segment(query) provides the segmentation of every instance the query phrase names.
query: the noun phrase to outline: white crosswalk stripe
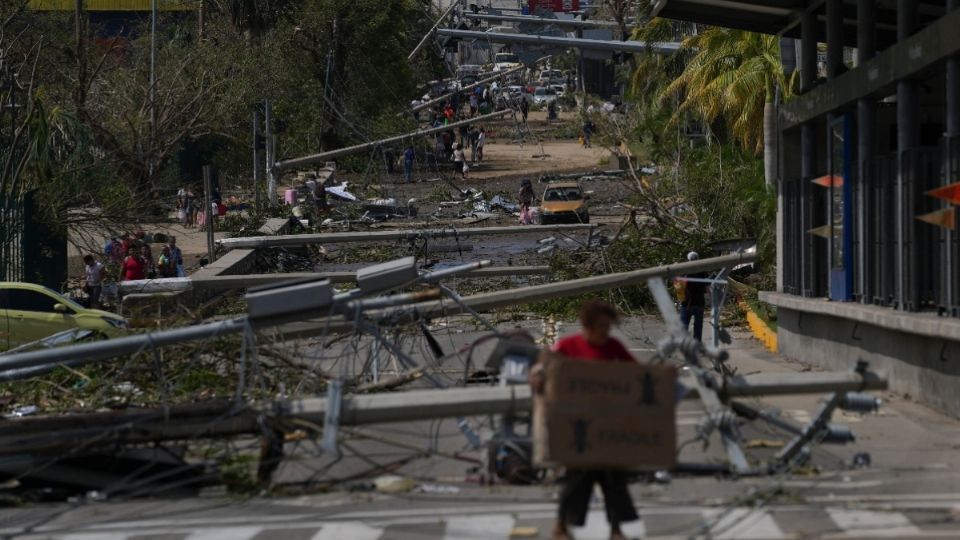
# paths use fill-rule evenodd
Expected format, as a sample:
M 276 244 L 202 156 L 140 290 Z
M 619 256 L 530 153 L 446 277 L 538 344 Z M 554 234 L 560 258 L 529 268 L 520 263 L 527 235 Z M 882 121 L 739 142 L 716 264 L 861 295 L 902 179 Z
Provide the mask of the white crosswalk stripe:
M 141 540 L 159 537 L 172 540 L 286 540 L 295 529 L 298 537 L 313 540 L 386 540 L 390 539 L 455 540 L 507 540 L 515 526 L 537 530 L 541 538 L 549 537 L 555 513 L 546 509 L 548 505 L 525 505 L 518 503 L 509 512 L 504 504 L 489 513 L 480 512 L 479 506 L 471 513 L 457 515 L 452 507 L 435 508 L 433 514 L 412 510 L 405 517 L 393 509 L 384 511 L 381 519 L 375 510 L 364 512 L 364 518 L 354 517 L 343 519 L 346 514 L 320 520 L 305 514 L 287 515 L 285 520 L 263 520 L 269 523 L 252 524 L 250 516 L 221 517 L 215 517 L 205 524 L 169 520 L 151 522 L 150 526 L 132 526 L 138 522 L 89 524 L 69 530 L 59 525 L 44 531 L 42 527 L 16 537 L 25 540 Z M 910 517 L 901 512 L 796 505 L 761 508 L 736 508 L 726 513 L 715 507 L 673 505 L 660 507 L 640 507 L 642 520 L 623 524 L 623 530 L 627 537 L 648 540 L 673 540 L 703 533 L 702 526 L 709 523 L 711 539 L 720 540 L 783 540 L 805 537 L 838 540 L 873 538 L 946 538 L 954 540 L 960 538 L 960 524 L 950 528 L 940 521 L 928 529 L 912 522 Z M 609 538 L 609 527 L 602 506 L 593 506 L 584 527 L 572 529 L 574 537 L 583 540 L 601 540 Z
M 359 522 L 340 522 L 324 525 L 318 532 L 312 536 L 311 540 L 341 540 L 345 539 L 358 540 L 379 540 L 384 531 L 383 529 L 369 526 Z
M 580 528 L 571 528 L 574 538 L 585 540 L 606 540 L 610 534 L 610 528 L 604 511 L 595 511 L 588 512 L 587 520 L 585 526 Z M 621 528 L 624 534 L 629 538 L 642 538 L 646 537 L 646 529 L 643 521 L 640 520 L 622 524 Z
M 494 538 L 507 538 L 515 523 L 514 517 L 507 515 L 490 515 L 486 516 L 473 516 L 447 519 L 444 539 L 451 540 L 485 539 Z
M 265 529 L 263 527 L 255 526 L 248 526 L 244 527 L 227 527 L 212 529 L 206 529 L 190 533 L 184 540 L 249 540 Z
M 716 540 L 746 540 L 750 539 L 757 540 L 775 540 L 785 538 L 785 535 L 769 512 L 765 510 L 742 508 L 736 508 L 723 516 L 710 530 Z M 717 513 L 708 513 L 705 517 L 709 519 L 716 519 Z
M 884 512 L 861 510 L 852 510 L 836 508 L 828 508 L 827 513 L 840 530 L 849 538 L 876 538 L 880 537 L 895 538 L 913 535 L 920 535 L 921 531 L 903 514 L 898 512 Z

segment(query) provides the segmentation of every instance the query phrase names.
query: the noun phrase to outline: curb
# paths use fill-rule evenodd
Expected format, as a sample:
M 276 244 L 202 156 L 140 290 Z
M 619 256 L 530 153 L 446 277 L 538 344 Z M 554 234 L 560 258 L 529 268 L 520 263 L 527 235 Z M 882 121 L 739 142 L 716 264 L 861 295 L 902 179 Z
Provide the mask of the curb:
M 778 349 L 777 334 L 750 308 L 749 304 L 739 298 L 737 302 L 740 308 L 745 312 L 748 325 L 754 337 L 764 345 L 771 353 L 777 353 Z

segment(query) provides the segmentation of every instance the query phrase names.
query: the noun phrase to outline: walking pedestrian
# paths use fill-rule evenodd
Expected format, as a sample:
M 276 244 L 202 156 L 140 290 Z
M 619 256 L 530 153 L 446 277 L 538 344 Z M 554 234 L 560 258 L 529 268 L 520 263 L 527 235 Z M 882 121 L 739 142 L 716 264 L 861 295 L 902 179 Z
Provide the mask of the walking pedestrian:
M 683 298 L 680 303 L 681 307 L 680 311 L 681 321 L 685 329 L 689 332 L 690 321 L 693 320 L 693 337 L 698 340 L 702 340 L 702 336 L 705 306 L 705 295 L 707 288 L 707 283 L 699 281 L 692 281 L 688 279 L 685 283 Z M 698 253 L 692 250 L 687 256 L 687 261 L 695 261 L 699 259 Z M 687 278 L 698 279 L 705 279 L 706 275 L 701 273 L 687 276 Z
M 471 93 L 469 98 L 470 108 L 470 117 L 476 116 L 479 110 L 479 101 L 478 97 L 476 93 Z
M 599 484 L 603 493 L 607 519 L 611 527 L 610 540 L 627 540 L 620 528 L 622 523 L 633 521 L 639 518 L 627 486 L 627 471 L 612 469 L 567 469 L 559 505 L 557 518 L 552 535 L 553 540 L 572 540 L 569 527 L 585 525 L 594 484 Z M 632 362 L 636 361 L 622 343 L 610 335 L 612 327 L 617 323 L 619 315 L 615 307 L 605 302 L 597 300 L 587 300 L 580 307 L 579 318 L 582 328 L 582 333 L 562 338 L 554 345 L 553 350 L 571 359 L 592 362 Z M 542 393 L 545 382 L 543 366 L 539 363 L 530 370 L 530 385 L 535 392 Z
M 585 148 L 591 148 L 591 137 L 595 130 L 595 127 L 592 121 L 588 119 L 584 123 L 582 128 L 582 132 L 584 143 Z
M 480 132 L 475 126 L 471 126 L 468 136 L 471 152 L 471 164 L 476 163 L 477 155 L 477 146 L 479 139 Z
M 521 95 L 520 100 L 520 110 L 522 117 L 523 122 L 526 123 L 527 121 L 529 110 L 529 104 L 526 98 Z
M 186 277 L 182 252 L 178 246 L 175 237 L 171 236 L 168 241 L 167 247 L 168 246 L 171 258 L 176 268 L 176 277 Z
M 104 265 L 95 259 L 93 255 L 88 254 L 83 257 L 85 265 L 85 276 L 83 289 L 88 296 L 89 302 L 89 307 L 95 309 L 99 307 L 99 302 L 102 291 L 102 286 L 105 275 L 105 270 Z
M 470 128 L 468 125 L 461 125 L 459 128 L 460 143 L 465 147 L 469 145 L 468 139 Z
M 476 155 L 477 161 L 482 162 L 484 154 L 484 148 L 486 140 L 486 135 L 485 128 L 480 128 L 476 148 Z
M 455 116 L 455 112 L 451 102 L 449 100 L 444 107 L 443 113 L 445 120 L 444 125 L 449 124 L 454 122 Z
M 413 166 L 415 158 L 415 151 L 412 145 L 408 145 L 403 154 L 404 166 L 404 176 L 405 182 L 412 182 L 412 178 Z
M 528 179 L 523 179 L 521 185 L 518 196 L 520 207 L 520 223 L 525 225 L 532 224 L 532 218 L 530 214 L 530 208 L 535 198 L 535 193 L 533 189 L 531 181 Z
M 454 170 L 460 174 L 462 179 L 466 180 L 468 168 L 466 162 L 465 153 L 463 149 L 463 145 L 458 143 L 453 153 Z

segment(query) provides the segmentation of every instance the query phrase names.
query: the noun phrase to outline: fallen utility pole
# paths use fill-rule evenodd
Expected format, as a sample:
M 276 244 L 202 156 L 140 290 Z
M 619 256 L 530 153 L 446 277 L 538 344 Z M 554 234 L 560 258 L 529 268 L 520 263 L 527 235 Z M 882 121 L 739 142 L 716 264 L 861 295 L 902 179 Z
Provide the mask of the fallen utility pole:
M 561 231 L 565 232 L 588 231 L 597 227 L 591 224 L 556 224 L 531 227 L 512 226 L 468 228 L 460 229 L 451 228 L 441 229 L 345 232 L 252 237 L 244 237 L 221 239 L 218 244 L 225 249 L 249 249 L 357 242 L 398 241 L 424 239 L 432 240 L 453 238 L 458 239 L 477 236 L 490 236 Z
M 366 314 L 372 321 L 389 321 L 394 324 L 404 321 L 404 316 L 424 318 L 434 318 L 453 315 L 469 314 L 470 310 L 477 312 L 485 312 L 500 308 L 520 306 L 530 303 L 625 287 L 645 285 L 648 279 L 655 277 L 667 279 L 678 276 L 714 271 L 756 261 L 756 253 L 742 253 L 660 266 L 627 272 L 600 275 L 591 277 L 479 294 L 463 297 L 460 303 L 441 301 L 418 304 Z M 278 334 L 287 339 L 306 338 L 329 332 L 349 330 L 354 327 L 343 318 L 317 319 L 287 324 L 277 327 Z
M 682 43 L 676 42 L 654 43 L 631 41 L 601 40 L 521 34 L 511 34 L 449 29 L 438 29 L 434 31 L 439 35 L 463 39 L 473 39 L 488 42 L 507 44 L 541 45 L 545 46 L 577 48 L 583 50 L 593 50 L 619 52 L 640 53 L 653 51 L 659 53 L 673 53 L 680 49 Z
M 224 290 L 243 289 L 268 284 L 294 280 L 327 279 L 332 283 L 353 283 L 357 280 L 355 271 L 343 271 L 341 272 L 307 272 L 260 274 L 230 275 L 201 278 L 194 277 L 176 278 L 160 278 L 149 280 L 135 280 L 120 282 L 119 287 L 120 294 L 151 294 L 177 292 L 192 290 Z M 552 272 L 550 266 L 513 266 L 480 268 L 459 274 L 459 278 L 483 278 L 517 276 L 548 275 Z
M 432 106 L 443 102 L 452 96 L 469 91 L 486 84 L 498 81 L 512 74 L 526 69 L 526 67 L 521 65 L 504 71 L 499 72 L 495 75 L 465 86 L 458 89 L 457 91 L 444 94 L 435 98 L 412 107 L 410 111 L 417 112 L 426 109 Z
M 455 2 L 451 2 L 451 4 L 441 15 L 432 27 L 430 31 L 426 34 L 408 56 L 408 61 L 412 61 L 413 59 L 433 35 L 433 33 L 450 15 L 459 4 L 459 0 Z
M 294 168 L 303 167 L 318 163 L 323 163 L 336 158 L 373 149 L 378 147 L 400 143 L 406 140 L 426 136 L 451 130 L 460 127 L 480 122 L 493 120 L 514 112 L 510 109 L 502 110 L 473 118 L 452 123 L 437 127 L 424 129 L 375 141 L 324 152 L 307 156 L 275 162 L 273 170 L 277 172 Z
M 307 398 L 298 400 L 271 402 L 238 410 L 234 402 L 217 402 L 174 406 L 160 409 L 118 411 L 12 419 L 0 424 L 0 455 L 34 452 L 56 452 L 68 448 L 103 446 L 201 438 L 212 438 L 263 433 L 260 418 L 265 417 L 280 430 L 298 418 L 319 426 L 323 424 L 329 401 L 325 398 Z M 532 411 L 532 393 L 529 385 L 509 385 L 493 387 L 472 387 L 437 390 L 419 390 L 396 393 L 345 395 L 340 404 L 340 425 L 345 426 L 413 421 L 462 416 L 513 415 Z M 729 396 L 752 396 L 881 390 L 887 388 L 887 378 L 883 373 L 866 372 L 863 377 L 846 377 L 841 381 L 835 373 L 799 373 L 777 374 L 776 381 L 767 375 L 748 375 L 729 382 L 726 388 Z M 681 377 L 678 381 L 687 388 L 684 399 L 699 398 L 690 377 Z
M 0 380 L 10 379 L 10 374 L 19 371 L 27 376 L 38 375 L 43 368 L 52 368 L 58 365 L 79 365 L 129 354 L 137 354 L 147 349 L 188 342 L 211 339 L 247 331 L 252 332 L 267 327 L 275 327 L 306 316 L 328 316 L 346 313 L 358 313 L 370 310 L 380 311 L 405 304 L 421 303 L 425 300 L 438 298 L 440 292 L 435 289 L 364 299 L 362 289 L 354 289 L 331 297 L 330 303 L 309 311 L 273 315 L 266 317 L 243 316 L 225 320 L 143 334 L 139 334 L 57 348 L 9 354 L 0 354 Z M 434 275 L 450 275 L 467 266 L 481 266 L 490 261 L 481 261 L 438 271 Z M 409 284 L 419 282 L 426 283 L 434 279 L 430 273 Z M 301 287 L 304 283 L 292 283 L 286 287 Z M 321 280 L 315 280 L 308 283 L 322 285 Z M 283 289 L 282 284 L 275 289 Z
M 532 24 L 553 25 L 561 27 L 574 28 L 609 28 L 616 29 L 620 27 L 615 20 L 600 20 L 560 19 L 534 16 L 518 15 L 507 15 L 463 13 L 464 18 L 485 21 L 494 21 L 511 22 Z

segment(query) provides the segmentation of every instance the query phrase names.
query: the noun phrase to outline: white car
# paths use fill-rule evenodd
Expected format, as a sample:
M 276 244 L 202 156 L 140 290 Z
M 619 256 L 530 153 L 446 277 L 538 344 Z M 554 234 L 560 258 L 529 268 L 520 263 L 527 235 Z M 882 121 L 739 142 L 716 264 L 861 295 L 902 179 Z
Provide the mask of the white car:
M 517 67 L 521 65 L 518 55 L 514 53 L 504 52 L 496 54 L 494 58 L 494 71 L 498 72 L 501 71 L 505 71 Z
M 537 105 L 544 105 L 557 100 L 557 93 L 553 88 L 547 87 L 538 87 L 534 90 L 533 99 L 533 103 Z
M 558 97 L 563 97 L 566 90 L 566 86 L 562 84 L 552 84 L 547 88 L 553 89 L 557 96 Z

